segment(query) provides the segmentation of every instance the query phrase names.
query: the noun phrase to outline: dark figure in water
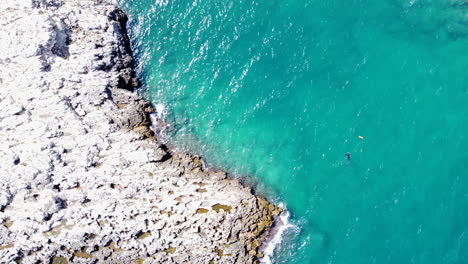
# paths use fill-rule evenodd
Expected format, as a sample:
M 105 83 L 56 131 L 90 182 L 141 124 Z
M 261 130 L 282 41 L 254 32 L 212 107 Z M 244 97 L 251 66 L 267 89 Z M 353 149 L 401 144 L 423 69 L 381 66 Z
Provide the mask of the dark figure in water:
M 348 152 L 347 151 L 346 156 L 347 160 L 350 160 L 350 153 Z

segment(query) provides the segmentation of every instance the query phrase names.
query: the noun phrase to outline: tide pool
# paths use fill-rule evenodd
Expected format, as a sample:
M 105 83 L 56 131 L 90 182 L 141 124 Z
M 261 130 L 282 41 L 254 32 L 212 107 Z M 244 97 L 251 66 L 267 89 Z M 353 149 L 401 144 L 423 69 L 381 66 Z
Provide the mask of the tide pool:
M 272 259 L 274 263 L 392 264 L 419 263 L 443 264 L 468 262 L 468 7 L 465 1 L 433 0 L 329 1 L 307 0 L 273 1 L 127 0 L 120 4 L 130 16 L 129 28 L 137 61 L 137 69 L 144 84 L 145 94 L 152 102 L 165 104 L 169 110 L 168 121 L 175 126 L 170 140 L 180 146 L 200 154 L 213 164 L 257 183 L 259 192 L 278 202 L 284 202 L 291 213 L 291 223 L 297 226 L 287 230 Z

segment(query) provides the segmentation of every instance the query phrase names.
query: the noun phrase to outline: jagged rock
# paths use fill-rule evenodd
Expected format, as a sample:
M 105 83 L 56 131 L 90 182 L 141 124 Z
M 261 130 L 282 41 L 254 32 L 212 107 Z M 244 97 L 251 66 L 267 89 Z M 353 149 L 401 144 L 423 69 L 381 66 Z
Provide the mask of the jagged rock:
M 205 168 L 199 157 L 184 153 L 175 153 L 156 140 L 150 126 L 152 109 L 149 103 L 133 91 L 137 82 L 133 73 L 131 52 L 125 26 L 127 19 L 122 11 L 103 1 L 59 0 L 4 0 L 0 5 L 0 167 L 0 263 L 129 263 L 133 261 L 140 263 L 254 263 L 259 253 L 259 244 L 266 235 L 279 208 L 252 194 L 250 188 L 242 186 L 238 181 L 229 179 L 224 172 Z

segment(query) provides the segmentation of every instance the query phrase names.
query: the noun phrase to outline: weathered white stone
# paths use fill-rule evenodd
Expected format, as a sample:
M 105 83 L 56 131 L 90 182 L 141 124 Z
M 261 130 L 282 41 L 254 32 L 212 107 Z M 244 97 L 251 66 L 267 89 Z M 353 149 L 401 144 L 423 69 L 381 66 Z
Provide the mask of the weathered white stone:
M 224 172 L 204 168 L 199 158 L 188 154 L 171 152 L 152 136 L 150 115 L 152 110 L 149 103 L 132 91 L 135 82 L 128 39 L 124 32 L 126 18 L 124 13 L 112 5 L 100 0 L 5 0 L 0 3 L 0 145 L 0 263 L 30 263 L 47 262 L 51 259 L 73 263 L 129 263 L 137 260 L 146 263 L 253 263 L 259 255 L 258 245 L 267 233 L 272 222 L 272 216 L 279 213 L 279 209 L 251 193 L 250 188 L 244 187 L 237 181 L 228 179 Z M 156 120 L 159 125 L 164 121 Z

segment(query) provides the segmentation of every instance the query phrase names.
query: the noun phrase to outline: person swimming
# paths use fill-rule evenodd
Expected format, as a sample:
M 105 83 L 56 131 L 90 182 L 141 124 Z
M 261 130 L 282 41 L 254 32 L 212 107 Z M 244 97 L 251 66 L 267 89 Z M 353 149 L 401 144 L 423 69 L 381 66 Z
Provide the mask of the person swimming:
M 347 160 L 350 160 L 350 152 L 347 152 L 346 155 Z

